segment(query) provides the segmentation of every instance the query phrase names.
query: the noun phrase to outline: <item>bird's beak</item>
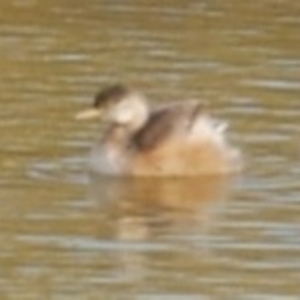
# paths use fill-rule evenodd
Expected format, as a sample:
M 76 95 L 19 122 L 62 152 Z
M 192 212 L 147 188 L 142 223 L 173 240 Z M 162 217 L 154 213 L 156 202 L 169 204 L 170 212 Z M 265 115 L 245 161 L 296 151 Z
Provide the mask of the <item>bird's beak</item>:
M 75 119 L 78 120 L 84 120 L 95 119 L 100 117 L 102 113 L 101 110 L 93 108 L 86 110 L 78 113 L 78 114 L 75 115 Z

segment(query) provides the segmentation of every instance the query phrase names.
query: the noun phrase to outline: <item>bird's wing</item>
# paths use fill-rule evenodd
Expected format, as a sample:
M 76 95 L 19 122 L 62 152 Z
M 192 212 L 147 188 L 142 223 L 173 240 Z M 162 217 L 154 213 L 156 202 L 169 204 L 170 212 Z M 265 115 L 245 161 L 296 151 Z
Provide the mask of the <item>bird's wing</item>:
M 170 138 L 179 133 L 183 133 L 187 132 L 191 130 L 195 122 L 201 113 L 203 113 L 202 105 L 200 103 L 194 102 L 186 102 L 170 105 L 165 106 L 157 109 L 152 112 L 148 121 L 132 138 L 133 143 L 137 149 L 143 151 L 152 150 L 161 145 L 165 142 Z

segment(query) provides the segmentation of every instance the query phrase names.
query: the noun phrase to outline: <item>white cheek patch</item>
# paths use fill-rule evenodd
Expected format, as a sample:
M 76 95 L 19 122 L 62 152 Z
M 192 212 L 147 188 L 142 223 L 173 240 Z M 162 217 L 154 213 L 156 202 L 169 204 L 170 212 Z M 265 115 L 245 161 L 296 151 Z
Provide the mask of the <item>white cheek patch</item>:
M 137 129 L 147 120 L 148 116 L 148 109 L 147 105 L 144 100 L 144 99 L 137 96 L 132 96 L 124 99 L 112 108 L 109 114 L 109 118 L 111 122 L 116 123 L 122 125 L 127 125 L 133 129 Z
M 132 120 L 133 116 L 132 108 L 127 104 L 129 103 L 120 103 L 112 112 L 112 118 L 115 122 L 123 124 L 126 123 L 130 122 Z

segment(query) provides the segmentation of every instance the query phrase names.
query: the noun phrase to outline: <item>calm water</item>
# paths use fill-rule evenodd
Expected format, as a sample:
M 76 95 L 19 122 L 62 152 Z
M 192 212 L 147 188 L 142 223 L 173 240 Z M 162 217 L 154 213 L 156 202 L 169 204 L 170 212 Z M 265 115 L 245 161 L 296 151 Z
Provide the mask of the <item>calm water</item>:
M 192 1 L 82 0 L 1 0 L 0 5 L 0 118 L 0 299 L 7 299 L 245 299 L 299 299 L 300 289 L 300 159 L 299 155 L 300 109 L 300 2 L 292 0 L 229 1 L 215 0 Z M 104 85 L 116 81 L 125 81 L 137 85 L 156 101 L 186 98 L 204 99 L 217 116 L 231 121 L 231 139 L 243 149 L 246 165 L 245 171 L 237 178 L 200 178 L 196 180 L 111 180 L 89 176 L 85 166 L 85 158 L 94 137 L 99 134 L 99 125 L 95 123 L 79 123 L 74 121 L 74 113 L 90 104 L 94 93 Z

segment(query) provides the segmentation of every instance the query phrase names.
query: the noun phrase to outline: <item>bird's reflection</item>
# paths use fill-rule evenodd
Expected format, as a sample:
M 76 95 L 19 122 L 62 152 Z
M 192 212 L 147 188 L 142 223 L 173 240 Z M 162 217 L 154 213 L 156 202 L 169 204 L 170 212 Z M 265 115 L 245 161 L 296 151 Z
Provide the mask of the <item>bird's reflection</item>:
M 210 234 L 214 224 L 220 218 L 230 190 L 232 178 L 225 176 L 220 176 L 184 179 L 177 178 L 171 179 L 152 178 L 142 179 L 114 179 L 92 176 L 89 196 L 98 208 L 99 213 L 106 215 L 106 225 L 108 229 L 103 230 L 103 222 L 98 230 L 108 238 L 116 242 L 122 249 L 116 260 L 119 269 L 124 276 L 123 280 L 129 282 L 142 283 L 147 275 L 147 261 L 151 258 L 145 253 L 162 252 L 172 253 L 185 246 L 189 247 L 190 242 Z M 204 238 L 204 244 L 201 251 L 208 252 L 210 248 Z M 194 259 L 199 260 L 198 250 L 196 250 Z M 189 248 L 190 256 L 194 252 Z
M 184 230 L 184 228 L 190 228 L 191 223 L 206 226 L 214 220 L 221 206 L 228 197 L 231 185 L 232 178 L 227 176 L 215 176 L 191 178 L 184 179 L 178 178 L 169 179 L 153 178 L 134 179 L 128 178 L 117 179 L 98 177 L 94 175 L 92 177 L 89 196 L 98 203 L 99 207 L 107 213 L 114 216 L 114 222 L 119 224 L 119 237 L 130 239 L 138 240 L 146 239 L 152 230 L 159 224 L 166 229 L 166 226 Z

